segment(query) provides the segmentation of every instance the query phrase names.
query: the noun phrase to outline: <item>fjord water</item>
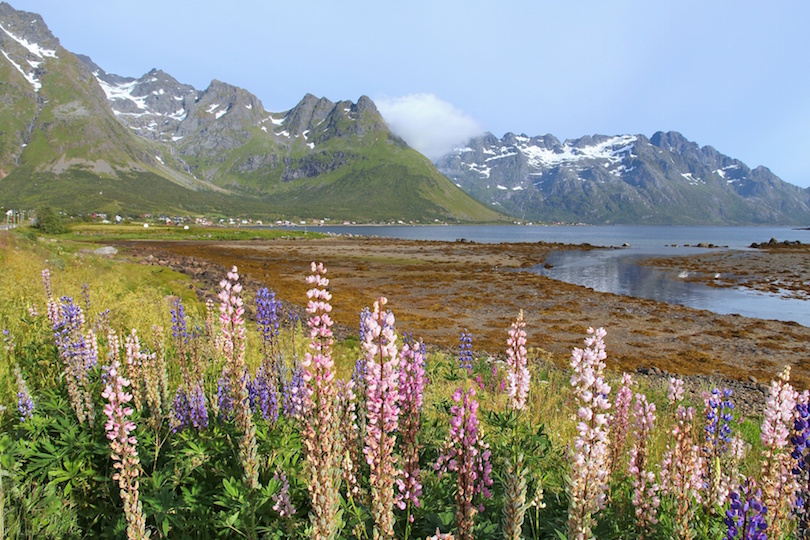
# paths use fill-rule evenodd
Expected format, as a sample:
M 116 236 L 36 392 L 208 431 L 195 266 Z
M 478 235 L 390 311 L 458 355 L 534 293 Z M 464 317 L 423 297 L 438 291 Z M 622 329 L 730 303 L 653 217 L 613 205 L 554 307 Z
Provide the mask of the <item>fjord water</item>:
M 786 299 L 776 295 L 740 289 L 710 287 L 702 283 L 686 282 L 675 272 L 638 265 L 637 260 L 647 257 L 707 253 L 707 248 L 683 247 L 701 243 L 718 245 L 728 249 L 747 249 L 752 242 L 767 242 L 772 238 L 810 243 L 810 231 L 785 227 L 699 227 L 677 226 L 341 226 L 316 229 L 335 233 L 405 239 L 454 241 L 462 240 L 485 243 L 516 242 L 555 242 L 569 244 L 588 244 L 607 247 L 629 245 L 625 248 L 586 251 L 572 250 L 552 253 L 547 261 L 552 268 L 538 267 L 527 269 L 551 278 L 591 288 L 598 291 L 651 299 L 719 313 L 795 322 L 810 327 L 810 300 Z

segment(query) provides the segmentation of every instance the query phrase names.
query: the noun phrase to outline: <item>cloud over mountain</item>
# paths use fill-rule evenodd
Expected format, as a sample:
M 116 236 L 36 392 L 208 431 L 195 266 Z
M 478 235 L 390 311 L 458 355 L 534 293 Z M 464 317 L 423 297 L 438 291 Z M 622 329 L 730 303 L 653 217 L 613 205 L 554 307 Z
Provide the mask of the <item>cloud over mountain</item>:
M 433 94 L 421 93 L 395 98 L 381 98 L 375 99 L 378 109 L 392 131 L 403 139 L 411 146 L 431 159 L 435 160 L 451 151 L 455 146 L 463 144 L 471 138 L 483 134 L 484 129 L 474 118 Z

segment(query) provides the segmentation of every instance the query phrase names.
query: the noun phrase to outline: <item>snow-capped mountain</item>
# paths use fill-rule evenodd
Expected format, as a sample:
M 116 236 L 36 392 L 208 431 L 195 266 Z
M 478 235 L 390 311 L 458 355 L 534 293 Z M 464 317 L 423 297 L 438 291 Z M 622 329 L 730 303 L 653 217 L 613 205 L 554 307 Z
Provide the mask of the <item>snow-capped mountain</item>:
M 783 182 L 764 167 L 750 169 L 740 161 L 721 154 L 709 146 L 700 147 L 676 132 L 658 132 L 648 139 L 645 135 L 587 136 L 573 140 L 560 141 L 552 135 L 531 137 L 509 133 L 500 139 L 491 134 L 476 138 L 437 161 L 438 168 L 460 187 L 479 200 L 520 218 L 533 220 L 602 223 L 783 223 L 807 224 L 810 219 L 810 191 Z

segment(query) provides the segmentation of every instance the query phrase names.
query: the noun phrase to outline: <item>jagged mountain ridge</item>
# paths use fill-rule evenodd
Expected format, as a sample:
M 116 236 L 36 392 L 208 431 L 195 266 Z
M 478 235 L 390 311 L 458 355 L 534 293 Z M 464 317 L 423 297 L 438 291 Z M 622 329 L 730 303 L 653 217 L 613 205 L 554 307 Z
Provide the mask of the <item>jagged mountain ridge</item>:
M 87 56 L 77 56 L 61 47 L 39 15 L 18 11 L 3 1 L 0 5 L 0 133 L 0 204 L 7 206 L 52 204 L 69 211 L 138 211 L 163 210 L 266 214 L 363 220 L 499 220 L 501 216 L 473 200 L 442 176 L 428 160 L 391 133 L 371 100 L 363 96 L 356 103 L 305 96 L 295 108 L 278 114 L 266 111 L 258 98 L 246 90 L 214 79 L 204 91 L 182 83 L 158 69 L 136 78 L 107 73 Z
M 743 162 L 721 154 L 709 145 L 701 147 L 678 132 L 656 132 L 650 139 L 643 135 L 587 136 L 562 142 L 552 135 L 530 137 L 508 133 L 499 139 L 490 133 L 474 139 L 435 162 L 439 170 L 479 201 L 499 207 L 511 215 L 530 220 L 601 223 L 732 224 L 788 224 L 805 225 L 810 223 L 810 192 L 782 181 L 765 167 L 749 168 Z

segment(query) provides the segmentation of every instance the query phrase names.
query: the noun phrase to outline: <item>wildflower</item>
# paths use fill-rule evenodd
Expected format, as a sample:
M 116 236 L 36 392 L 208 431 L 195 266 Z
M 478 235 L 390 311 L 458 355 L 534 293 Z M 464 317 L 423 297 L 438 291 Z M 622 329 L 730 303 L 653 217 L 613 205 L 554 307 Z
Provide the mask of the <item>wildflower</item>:
M 15 364 L 14 370 L 17 384 L 17 407 L 20 414 L 20 421 L 24 422 L 33 416 L 34 404 L 33 400 L 19 366 Z
M 336 434 L 337 426 L 335 422 L 335 392 L 332 382 L 334 377 L 332 356 L 331 304 L 331 295 L 327 289 L 329 281 L 325 276 L 326 270 L 322 263 L 311 265 L 312 272 L 306 282 L 314 286 L 306 293 L 309 299 L 306 311 L 309 315 L 308 326 L 310 330 L 310 352 L 306 353 L 302 364 L 305 389 L 303 394 L 305 421 L 303 427 L 302 439 L 310 476 L 308 485 L 312 509 L 312 530 L 313 538 L 330 539 L 335 537 L 341 526 L 339 512 L 340 499 L 339 488 L 341 470 L 340 465 L 343 453 Z
M 393 538 L 393 510 L 394 498 L 393 487 L 397 473 L 396 457 L 393 452 L 395 440 L 393 433 L 397 430 L 399 418 L 399 381 L 397 347 L 393 313 L 380 311 L 387 303 L 386 297 L 381 297 L 373 306 L 373 310 L 366 320 L 367 329 L 363 345 L 366 355 L 367 377 L 366 397 L 367 417 L 367 430 L 365 440 L 364 454 L 370 467 L 370 480 L 372 495 L 372 504 L 371 511 L 374 522 L 374 537 Z
M 472 351 L 472 334 L 465 329 L 461 334 L 459 345 L 459 362 L 461 369 L 466 369 L 468 373 L 472 372 L 473 363 L 474 359 Z
M 684 396 L 684 380 L 671 377 L 669 383 L 667 395 L 668 400 L 671 405 L 674 405 L 681 402 Z
M 290 517 L 297 512 L 291 502 L 289 494 L 290 488 L 289 482 L 286 475 L 283 471 L 277 470 L 274 474 L 273 481 L 277 483 L 278 487 L 271 497 L 273 504 L 272 508 L 283 518 L 286 517 Z
M 209 422 L 207 408 L 207 400 L 204 391 L 202 381 L 198 381 L 189 391 L 182 386 L 178 387 L 172 405 L 170 412 L 170 425 L 173 432 L 178 432 L 189 426 L 199 431 L 208 427 Z
M 440 472 L 451 471 L 456 473 L 456 512 L 455 516 L 460 540 L 471 540 L 474 518 L 479 508 L 473 503 L 477 494 L 487 498 L 492 497 L 488 487 L 492 485 L 491 472 L 490 451 L 479 430 L 479 423 L 477 415 L 478 405 L 475 388 L 471 387 L 466 393 L 459 387 L 451 397 L 455 403 L 451 408 L 450 432 L 438 460 L 434 465 L 434 469 Z
M 683 540 L 691 540 L 693 535 L 690 524 L 694 511 L 693 501 L 698 504 L 702 501 L 700 490 L 703 484 L 702 474 L 703 462 L 699 446 L 694 444 L 692 431 L 694 411 L 692 407 L 688 408 L 679 404 L 675 413 L 675 423 L 671 432 L 673 440 L 668 445 L 662 458 L 660 478 L 661 480 L 660 493 L 673 498 L 675 514 L 673 520 L 676 537 Z M 682 398 L 682 394 L 677 390 L 683 386 L 676 383 L 674 377 L 670 382 L 670 403 L 676 405 Z
M 235 265 L 220 283 L 221 290 L 218 295 L 220 306 L 221 351 L 225 357 L 225 364 L 223 374 L 227 373 L 230 395 L 233 405 L 236 425 L 242 434 L 239 443 L 239 455 L 244 471 L 244 480 L 249 489 L 259 489 L 258 470 L 257 441 L 249 402 L 247 369 L 244 358 L 245 350 L 245 325 L 243 317 L 244 309 L 240 294 L 242 290 L 237 269 Z
M 765 532 L 768 526 L 766 521 L 767 509 L 761 498 L 761 490 L 757 489 L 754 480 L 746 479 L 745 483 L 739 486 L 739 493 L 731 492 L 729 496 L 730 504 L 724 522 L 728 528 L 726 538 L 730 540 L 738 538 L 745 540 L 767 540 L 768 536 Z M 772 538 L 779 538 L 775 534 Z
M 397 504 L 401 510 L 411 505 L 417 507 L 421 506 L 422 485 L 420 479 L 419 452 L 421 448 L 417 438 L 421 422 L 421 413 L 425 381 L 424 358 L 423 344 L 411 342 L 404 344 L 400 354 L 400 362 L 399 381 L 401 412 L 400 427 L 402 455 L 402 474 L 396 481 L 399 491 Z M 414 520 L 409 510 L 409 521 Z
M 51 324 L 54 328 L 59 323 L 60 315 L 60 307 L 54 299 L 51 286 L 51 279 L 49 269 L 43 269 L 41 273 L 42 280 L 46 295 L 46 313 Z
M 770 536 L 778 539 L 786 527 L 786 522 L 793 497 L 785 497 L 785 493 L 795 493 L 796 489 L 795 479 L 791 476 L 792 464 L 788 448 L 790 429 L 793 425 L 793 420 L 798 394 L 789 383 L 790 375 L 790 368 L 788 365 L 776 380 L 772 381 L 766 403 L 761 433 L 763 463 L 761 477 L 763 489 L 763 503 L 769 510 Z
M 507 341 L 507 358 L 508 372 L 507 376 L 509 404 L 513 410 L 521 410 L 525 407 L 530 385 L 530 373 L 528 369 L 525 346 L 526 342 L 525 322 L 523 316 L 522 309 L 509 330 L 509 337 Z
M 282 389 L 282 395 L 283 413 L 286 418 L 294 418 L 299 419 L 303 416 L 304 410 L 304 397 L 306 389 L 305 383 L 303 377 L 303 369 L 299 367 L 292 371 L 290 380 L 286 381 Z
M 264 287 L 257 292 L 256 299 L 257 313 L 256 317 L 262 339 L 262 345 L 263 357 L 268 358 L 274 356 L 276 352 L 279 327 L 278 313 L 281 308 L 281 302 L 276 300 L 275 293 Z
M 574 370 L 570 382 L 573 387 L 578 409 L 577 414 L 578 421 L 571 459 L 571 469 L 568 529 L 570 537 L 580 539 L 590 538 L 595 520 L 593 515 L 605 506 L 608 472 L 607 410 L 610 406 L 608 396 L 610 389 L 603 376 L 606 355 L 604 342 L 605 330 L 588 328 L 589 337 L 585 339 L 586 349 L 575 348 L 572 353 L 571 366 Z
M 705 458 L 705 476 L 704 487 L 706 492 L 705 503 L 713 513 L 724 504 L 730 490 L 729 459 L 728 449 L 731 438 L 731 428 L 730 423 L 733 419 L 732 411 L 735 405 L 731 399 L 732 393 L 730 389 L 719 390 L 715 387 L 710 394 L 704 395 L 705 408 L 704 413 L 706 424 L 704 428 L 705 436 L 704 454 Z
M 177 298 L 174 302 L 174 309 L 170 310 L 172 325 L 172 336 L 180 354 L 182 355 L 186 352 L 186 348 L 189 342 L 189 334 L 187 328 L 187 324 L 185 310 L 181 298 Z
M 660 504 L 660 500 L 657 494 L 658 488 L 653 471 L 648 470 L 649 444 L 656 418 L 656 407 L 654 403 L 649 403 L 645 395 L 636 392 L 633 410 L 633 426 L 636 434 L 635 442 L 630 452 L 630 462 L 628 466 L 628 472 L 631 477 L 631 484 L 634 489 L 632 502 L 635 509 L 636 521 L 639 532 L 639 538 L 643 538 L 644 534 L 650 531 L 652 526 L 657 523 L 657 509 Z
M 64 296 L 59 307 L 54 328 L 54 336 L 62 363 L 70 402 L 80 424 L 86 420 L 92 428 L 95 415 L 88 371 L 97 365 L 97 349 L 94 333 L 84 334 L 84 316 L 80 307 L 74 304 L 72 298 Z
M 621 380 L 620 387 L 617 393 L 615 401 L 615 413 L 609 416 L 609 428 L 610 432 L 609 453 L 609 468 L 612 474 L 616 472 L 621 462 L 620 458 L 623 452 L 629 429 L 630 410 L 632 405 L 633 395 L 632 385 L 635 384 L 631 374 L 623 373 Z
M 797 403 L 793 435 L 790 440 L 793 447 L 791 454 L 794 464 L 792 470 L 797 486 L 794 510 L 796 517 L 796 537 L 801 538 L 810 537 L 810 410 L 805 395 L 801 401 Z
M 113 465 L 116 470 L 112 479 L 118 481 L 121 498 L 124 504 L 124 511 L 127 522 L 127 538 L 131 540 L 148 538 L 145 528 L 145 519 L 139 497 L 139 487 L 138 478 L 140 470 L 137 449 L 137 441 L 133 433 L 136 427 L 130 419 L 133 409 L 127 405 L 132 399 L 132 395 L 125 390 L 130 384 L 128 380 L 120 375 L 120 362 L 114 361 L 107 371 L 108 382 L 102 394 L 108 402 L 103 411 L 108 419 L 105 426 L 110 443 Z
M 275 383 L 272 373 L 267 373 L 265 365 L 260 365 L 257 369 L 255 376 L 249 384 L 249 397 L 251 408 L 259 413 L 264 420 L 274 423 L 278 418 L 278 406 L 275 388 Z

